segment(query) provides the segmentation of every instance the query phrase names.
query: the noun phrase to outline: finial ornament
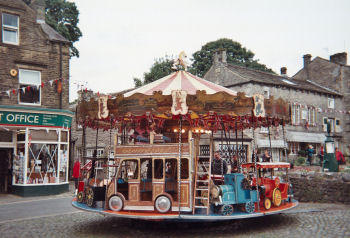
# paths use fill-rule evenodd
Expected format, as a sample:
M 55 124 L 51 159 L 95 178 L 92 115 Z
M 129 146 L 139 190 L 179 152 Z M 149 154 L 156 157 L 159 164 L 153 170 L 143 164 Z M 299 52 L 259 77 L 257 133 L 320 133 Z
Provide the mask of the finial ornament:
M 186 72 L 187 70 L 187 66 L 188 64 L 187 59 L 187 55 L 183 50 L 182 53 L 181 51 L 177 60 L 176 59 L 172 67 L 172 69 L 176 70 L 180 70 L 182 68 L 179 66 L 183 66 L 182 67 Z

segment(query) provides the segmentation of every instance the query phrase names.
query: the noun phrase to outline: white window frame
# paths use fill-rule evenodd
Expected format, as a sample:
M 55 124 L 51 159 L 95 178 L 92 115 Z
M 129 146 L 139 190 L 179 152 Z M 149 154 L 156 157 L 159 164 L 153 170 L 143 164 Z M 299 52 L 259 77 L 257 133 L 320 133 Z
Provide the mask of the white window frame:
M 39 77 L 40 81 L 39 80 L 39 86 L 40 86 L 42 81 L 41 80 L 41 72 L 36 70 L 20 69 L 19 70 L 19 74 L 18 79 L 19 83 L 19 87 L 23 84 L 29 85 L 37 87 L 38 85 L 36 84 L 30 84 L 26 82 L 24 83 L 21 82 L 21 76 L 22 72 L 26 71 L 37 72 L 39 73 Z M 35 103 L 21 102 L 20 98 L 20 94 L 23 93 L 19 91 L 18 96 L 18 100 L 19 104 L 26 105 L 33 105 L 40 106 L 41 104 L 41 100 L 42 94 L 41 87 L 39 87 L 39 102 L 37 103 Z M 21 90 L 20 88 L 19 90 Z
M 2 16 L 2 42 L 8 44 L 19 45 L 19 16 L 13 14 L 3 13 Z M 4 16 L 6 15 L 13 16 L 17 17 L 17 27 L 12 26 L 4 24 Z M 6 41 L 4 38 L 4 31 L 9 31 L 16 32 L 16 42 Z
M 291 117 L 292 125 L 300 125 L 301 112 L 301 108 L 299 104 L 294 103 L 292 104 L 292 108 Z
M 262 133 L 267 134 L 268 132 L 268 127 L 260 127 L 260 133 Z
M 335 118 L 334 127 L 335 125 L 335 132 L 340 133 L 338 132 L 342 132 L 341 125 L 341 120 L 339 118 Z M 338 122 L 339 125 L 337 125 Z
M 328 98 L 328 108 L 330 109 L 334 109 L 335 107 L 335 99 L 333 98 Z
M 316 126 L 316 109 L 313 107 L 309 107 L 308 117 L 309 125 Z

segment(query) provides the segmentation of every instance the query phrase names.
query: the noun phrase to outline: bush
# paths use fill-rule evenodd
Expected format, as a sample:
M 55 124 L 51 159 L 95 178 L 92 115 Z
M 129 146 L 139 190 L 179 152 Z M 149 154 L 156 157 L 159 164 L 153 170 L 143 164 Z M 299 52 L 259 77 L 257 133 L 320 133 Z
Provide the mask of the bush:
M 295 162 L 296 167 L 297 166 L 301 165 L 305 163 L 306 159 L 305 157 L 298 157 L 296 161 Z
M 306 156 L 306 151 L 304 150 L 300 150 L 299 152 L 298 150 L 298 155 L 304 157 Z

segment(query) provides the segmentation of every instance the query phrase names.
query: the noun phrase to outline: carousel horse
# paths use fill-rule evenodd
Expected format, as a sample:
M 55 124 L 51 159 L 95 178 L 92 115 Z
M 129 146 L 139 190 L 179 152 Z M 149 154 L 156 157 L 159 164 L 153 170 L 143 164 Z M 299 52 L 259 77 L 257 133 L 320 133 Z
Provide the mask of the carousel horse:
M 187 71 L 187 61 L 186 63 L 187 56 L 185 52 L 183 50 L 181 53 L 180 51 L 179 57 L 173 64 L 172 69 L 177 70 L 179 65 L 183 66 L 184 70 Z

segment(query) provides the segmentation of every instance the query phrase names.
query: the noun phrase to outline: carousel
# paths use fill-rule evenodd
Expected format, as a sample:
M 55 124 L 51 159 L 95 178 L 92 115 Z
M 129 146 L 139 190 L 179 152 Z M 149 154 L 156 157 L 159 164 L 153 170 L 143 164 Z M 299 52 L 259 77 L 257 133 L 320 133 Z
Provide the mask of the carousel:
M 187 72 L 186 65 L 180 57 L 174 65 L 176 71 L 165 77 L 146 85 L 115 97 L 99 95 L 98 99 L 80 100 L 77 109 L 77 122 L 83 126 L 101 130 L 108 130 L 111 136 L 115 132 L 114 143 L 110 138 L 110 148 L 113 153 L 108 153 L 108 158 L 97 158 L 96 154 L 90 158 L 83 158 L 87 163 L 81 170 L 78 193 L 71 203 L 76 208 L 105 215 L 148 220 L 178 220 L 207 221 L 238 219 L 281 213 L 297 206 L 298 202 L 293 199 L 292 186 L 288 179 L 289 162 L 258 162 L 254 153 L 251 159 L 240 155 L 238 149 L 227 149 L 223 155 L 223 148 L 217 148 L 213 139 L 221 134 L 221 139 L 226 141 L 221 144 L 230 145 L 232 136 L 238 144 L 238 136 L 248 130 L 252 135 L 251 150 L 255 151 L 255 129 L 262 127 L 283 127 L 290 121 L 290 110 L 287 102 L 271 97 L 267 99 L 258 94 L 250 97 L 205 80 Z M 220 173 L 213 162 L 215 153 L 221 153 Z

